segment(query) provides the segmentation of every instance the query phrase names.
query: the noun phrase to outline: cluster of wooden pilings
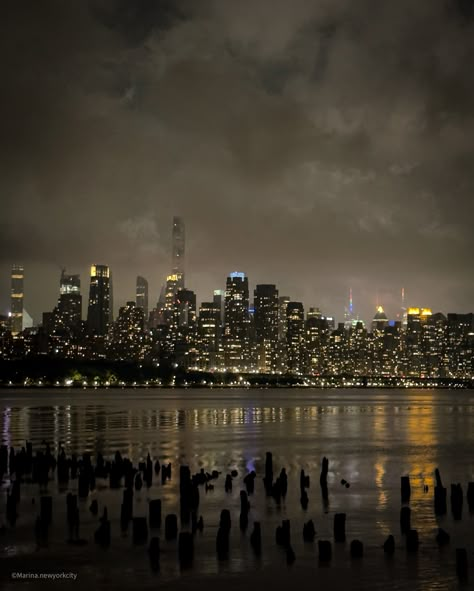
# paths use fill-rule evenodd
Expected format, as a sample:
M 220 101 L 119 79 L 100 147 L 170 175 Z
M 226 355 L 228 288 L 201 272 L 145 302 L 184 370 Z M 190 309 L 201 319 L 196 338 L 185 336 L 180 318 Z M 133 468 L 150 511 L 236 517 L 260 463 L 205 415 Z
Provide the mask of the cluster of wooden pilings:
M 134 495 L 144 487 L 151 488 L 154 477 L 161 478 L 162 485 L 173 476 L 171 463 L 161 465 L 159 460 L 152 461 L 150 455 L 136 466 L 117 451 L 112 460 L 106 460 L 99 452 L 94 465 L 90 454 L 67 456 L 61 445 L 55 458 L 48 444 L 33 454 L 33 446 L 29 441 L 19 452 L 0 446 L 0 480 L 7 476 L 6 520 L 10 528 L 15 527 L 23 482 L 37 484 L 40 491 L 39 513 L 35 521 L 34 532 L 38 546 L 47 546 L 49 529 L 53 519 L 53 497 L 48 494 L 48 482 L 55 477 L 59 485 L 67 486 L 71 480 L 77 481 L 77 494 L 68 493 L 66 497 L 66 517 L 70 544 L 88 544 L 80 535 L 80 522 L 78 499 L 87 499 L 96 486 L 96 478 L 108 480 L 110 489 L 124 489 L 120 512 L 120 529 L 126 533 L 131 526 L 133 545 L 147 545 L 151 567 L 158 572 L 160 568 L 160 538 L 149 531 L 162 530 L 162 504 L 160 499 L 149 499 L 148 516 L 134 516 Z M 207 473 L 204 469 L 193 475 L 188 465 L 179 466 L 179 517 L 183 531 L 179 531 L 177 513 L 170 513 L 165 516 L 163 534 L 166 541 L 177 540 L 177 555 L 182 567 L 193 565 L 195 535 L 204 529 L 203 517 L 199 513 L 201 487 L 207 493 L 213 490 L 220 473 L 216 470 Z M 409 476 L 402 476 L 400 522 L 401 533 L 407 553 L 417 553 L 419 545 L 418 531 L 411 526 L 412 512 L 410 507 L 411 489 Z M 288 476 L 283 466 L 275 480 L 272 453 L 267 451 L 263 481 L 265 494 L 279 505 L 286 497 L 288 490 Z M 332 556 L 332 544 L 346 543 L 346 513 L 335 513 L 333 525 L 333 540 L 318 540 L 318 558 L 321 563 L 330 563 Z M 248 529 L 251 510 L 250 497 L 255 494 L 256 471 L 251 471 L 242 478 L 243 487 L 240 491 L 240 508 L 239 527 L 243 533 Z M 219 560 L 227 560 L 230 550 L 231 512 L 224 507 L 221 511 L 216 539 L 216 553 Z M 284 519 L 275 531 L 275 544 L 285 550 L 287 563 L 291 565 L 295 562 L 296 556 L 291 543 L 292 535 L 289 519 Z M 107 507 L 103 506 L 94 535 L 94 542 L 101 547 L 108 547 L 112 544 L 111 525 Z M 435 469 L 434 510 L 437 517 L 447 513 L 447 489 L 443 486 L 439 470 Z M 451 512 L 454 520 L 462 520 L 464 496 L 461 484 L 451 484 L 450 493 Z M 327 507 L 329 500 L 328 476 L 329 470 L 329 459 L 323 457 L 320 478 L 321 497 Z M 468 578 L 467 548 L 456 548 L 456 572 L 460 579 Z M 250 537 L 250 544 L 256 556 L 262 554 L 262 534 L 260 521 L 254 521 Z M 302 468 L 300 475 L 300 503 L 303 510 L 308 510 L 310 478 Z M 303 524 L 302 536 L 305 543 L 315 543 L 316 531 L 313 521 L 309 520 Z M 365 553 L 362 540 L 355 539 L 350 542 L 350 555 L 353 560 L 361 559 Z M 238 476 L 238 471 L 234 470 L 224 477 L 224 491 L 230 493 Z M 440 547 L 450 543 L 450 535 L 440 527 L 435 540 Z M 474 512 L 474 482 L 469 482 L 466 497 L 470 512 Z M 395 553 L 395 538 L 391 534 L 383 544 L 383 551 L 388 555 Z M 88 507 L 93 516 L 99 516 L 99 502 L 95 498 Z M 343 478 L 340 483 L 348 489 L 350 484 Z M 5 532 L 7 526 L 1 526 L 0 531 Z M 424 485 L 424 492 L 428 494 L 428 487 Z

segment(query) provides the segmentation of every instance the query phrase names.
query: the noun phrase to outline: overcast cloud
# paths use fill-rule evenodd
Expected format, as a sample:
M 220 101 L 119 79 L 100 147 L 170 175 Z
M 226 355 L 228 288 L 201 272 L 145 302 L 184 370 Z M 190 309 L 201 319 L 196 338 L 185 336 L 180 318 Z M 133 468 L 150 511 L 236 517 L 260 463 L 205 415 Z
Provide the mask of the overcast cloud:
M 112 266 L 116 307 L 134 297 L 136 274 L 149 278 L 152 304 L 170 267 L 171 216 L 184 216 L 187 235 L 187 285 L 198 293 L 198 301 L 208 300 L 232 269 L 246 271 L 251 283 L 276 283 L 282 293 L 341 319 L 350 285 L 353 289 L 355 311 L 369 320 L 378 299 L 393 318 L 398 313 L 400 288 L 405 287 L 408 303 L 445 311 L 474 312 L 473 252 L 474 138 L 474 0 L 318 0 L 90 0 L 12 0 L 1 3 L 0 44 L 2 57 L 0 171 L 0 313 L 9 310 L 9 269 L 14 262 L 26 266 L 26 308 L 37 319 L 56 304 L 60 267 L 82 274 L 83 296 L 88 296 L 88 266 L 94 262 Z

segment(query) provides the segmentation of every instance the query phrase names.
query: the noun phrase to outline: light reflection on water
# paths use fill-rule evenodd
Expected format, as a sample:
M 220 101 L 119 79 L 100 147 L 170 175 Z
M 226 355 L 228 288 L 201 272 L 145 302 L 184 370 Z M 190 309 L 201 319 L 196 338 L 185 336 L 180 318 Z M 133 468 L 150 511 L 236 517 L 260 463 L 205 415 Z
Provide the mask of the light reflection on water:
M 439 564 L 433 535 L 439 524 L 456 534 L 457 545 L 467 544 L 472 517 L 466 512 L 462 523 L 453 523 L 450 514 L 437 521 L 433 514 L 434 468 L 439 467 L 445 484 L 473 480 L 474 400 L 473 391 L 345 391 L 245 390 L 181 391 L 177 390 L 14 391 L 0 391 L 0 415 L 2 443 L 19 448 L 27 438 L 38 448 L 45 439 L 56 450 L 61 442 L 69 453 L 100 452 L 109 457 L 117 450 L 137 462 L 149 454 L 174 465 L 174 478 L 164 487 L 156 480 L 151 490 L 136 495 L 137 511 L 146 511 L 146 498 L 162 498 L 166 512 L 178 510 L 178 463 L 188 463 L 194 472 L 202 467 L 227 472 L 234 468 L 240 473 L 231 495 L 225 495 L 222 475 L 212 493 L 200 493 L 206 532 L 196 549 L 201 574 L 245 571 L 255 561 L 238 529 L 240 478 L 254 468 L 259 476 L 250 521 L 260 519 L 269 551 L 262 559 L 262 565 L 282 562 L 281 556 L 274 544 L 274 528 L 285 517 L 291 518 L 293 532 L 300 532 L 304 520 L 314 519 L 319 538 L 332 538 L 332 513 L 344 510 L 348 515 L 348 539 L 360 537 L 369 550 L 364 560 L 379 578 L 385 577 L 387 568 L 379 549 L 386 535 L 393 532 L 399 543 L 400 475 L 409 474 L 412 488 L 412 525 L 418 529 L 423 543 L 417 563 L 399 559 L 400 588 L 413 588 L 414 576 L 420 579 L 419 589 L 437 589 L 454 582 L 452 553 Z M 289 496 L 280 508 L 263 496 L 261 483 L 266 451 L 273 451 L 275 478 L 284 465 L 289 477 Z M 215 536 L 220 510 L 227 505 L 238 525 L 232 529 L 232 545 L 235 549 L 228 565 L 215 563 Z M 318 486 L 322 456 L 329 456 L 330 508 L 323 507 Z M 102 487 L 95 494 L 101 503 L 107 503 L 112 518 L 118 518 L 121 493 Z M 305 514 L 299 504 L 299 469 L 310 473 L 309 508 Z M 294 547 L 300 564 L 314 562 L 314 551 L 304 546 L 298 533 L 294 533 Z M 8 540 L 9 553 L 29 554 L 27 543 Z M 95 522 L 84 507 L 83 531 L 92 535 Z M 172 579 L 180 574 L 174 563 L 165 563 L 162 576 Z M 114 541 L 115 551 L 130 552 L 130 539 Z M 348 567 L 347 547 L 334 558 L 341 568 Z M 143 576 L 150 577 L 146 560 L 142 564 Z M 351 483 L 348 490 L 340 484 L 342 477 Z M 425 484 L 429 486 L 430 494 L 422 492 Z M 367 587 L 376 586 L 369 576 Z

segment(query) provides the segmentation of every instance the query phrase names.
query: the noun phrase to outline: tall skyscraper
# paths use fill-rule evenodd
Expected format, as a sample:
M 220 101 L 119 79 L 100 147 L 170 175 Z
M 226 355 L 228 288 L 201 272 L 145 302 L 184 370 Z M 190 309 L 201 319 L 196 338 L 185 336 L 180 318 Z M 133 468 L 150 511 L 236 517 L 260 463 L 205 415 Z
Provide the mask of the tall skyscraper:
M 291 373 L 302 373 L 305 369 L 305 327 L 304 308 L 302 303 L 298 302 L 288 302 L 286 310 L 287 316 L 287 359 L 288 371 Z
M 136 282 L 136 306 L 143 310 L 144 319 L 146 326 L 148 319 L 148 281 L 143 277 L 137 275 Z
M 266 372 L 270 372 L 275 369 L 276 362 L 279 326 L 279 306 L 278 291 L 275 285 L 267 284 L 261 284 L 256 286 L 254 293 L 254 305 L 255 313 L 254 318 L 257 361 L 259 371 Z
M 207 370 L 211 370 L 220 368 L 221 361 L 220 357 L 221 337 L 221 328 L 220 307 L 214 302 L 203 302 L 199 309 L 198 332 L 198 365 L 200 369 Z
M 287 321 L 286 309 L 289 301 L 290 301 L 290 296 L 280 296 L 278 301 L 279 311 L 279 327 L 278 334 L 279 340 L 286 343 Z
M 186 289 L 181 289 L 176 293 L 173 309 L 173 315 L 172 322 L 170 326 L 171 333 L 171 337 L 174 342 L 175 361 L 182 367 L 188 368 L 196 366 L 196 296 L 193 291 Z
M 372 332 L 378 336 L 382 336 L 385 329 L 388 324 L 388 319 L 383 308 L 380 304 L 377 308 L 376 312 L 372 321 L 372 327 L 371 325 Z
M 82 297 L 80 291 L 80 275 L 71 275 L 66 273 L 64 268 L 61 273 L 60 284 L 60 292 L 56 314 L 58 321 L 64 329 L 70 329 L 78 328 L 82 318 Z
M 233 272 L 228 276 L 226 284 L 224 331 L 224 341 L 225 363 L 227 369 L 232 370 L 240 370 L 247 369 L 250 364 L 250 352 L 249 331 L 250 327 L 249 312 L 249 298 L 248 279 L 244 273 L 238 272 Z
M 177 290 L 184 288 L 185 284 L 185 227 L 183 219 L 176 216 L 173 218 L 172 241 L 172 274 L 177 276 Z
M 109 267 L 105 265 L 93 265 L 91 268 L 90 287 L 87 322 L 89 332 L 98 335 L 105 335 L 111 318 L 110 270 Z
M 24 270 L 23 266 L 17 265 L 12 266 L 11 279 L 11 331 L 14 336 L 22 332 L 23 328 L 23 317 L 24 295 Z
M 225 294 L 224 290 L 214 290 L 213 295 L 213 301 L 215 306 L 217 306 L 220 312 L 221 325 L 222 327 L 224 323 L 225 307 Z
M 189 329 L 194 329 L 196 325 L 196 294 L 191 290 L 185 289 L 181 289 L 176 293 L 175 306 L 179 327 L 186 327 Z
M 349 302 L 347 307 L 345 307 L 344 312 L 344 320 L 345 328 L 349 330 L 352 326 L 353 321 L 354 317 L 353 310 L 353 305 L 352 288 L 350 288 L 349 293 Z
M 112 272 L 109 268 L 109 317 L 108 321 L 111 325 L 114 320 L 114 300 L 113 283 L 113 279 Z

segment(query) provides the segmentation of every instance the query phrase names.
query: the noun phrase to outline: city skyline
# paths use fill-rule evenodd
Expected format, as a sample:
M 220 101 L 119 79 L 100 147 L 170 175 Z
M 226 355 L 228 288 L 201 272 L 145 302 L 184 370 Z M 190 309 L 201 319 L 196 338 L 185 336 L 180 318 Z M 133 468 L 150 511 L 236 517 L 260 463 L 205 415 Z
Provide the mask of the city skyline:
M 276 284 L 282 293 L 337 314 L 345 307 L 349 287 L 354 291 L 354 307 L 367 322 L 378 298 L 388 310 L 398 307 L 399 291 L 404 286 L 409 302 L 439 310 L 471 311 L 474 303 L 474 279 L 471 270 L 474 171 L 472 149 L 474 84 L 469 65 L 474 57 L 472 1 L 374 3 L 285 1 L 231 2 L 226 0 L 143 2 L 104 0 L 27 2 L 7 4 L 0 26 L 5 47 L 0 172 L 2 200 L 0 227 L 0 311 L 9 309 L 8 281 L 12 263 L 27 268 L 25 306 L 36 319 L 55 302 L 57 270 L 65 266 L 85 279 L 88 267 L 95 262 L 107 264 L 114 272 L 115 311 L 132 296 L 136 274 L 148 279 L 153 294 L 169 270 L 169 221 L 175 214 L 187 220 L 187 283 L 205 302 L 233 268 L 246 271 L 252 287 L 258 282 Z
M 361 321 L 368 327 L 381 307 L 387 315 L 389 320 L 400 321 L 402 310 L 412 308 L 428 309 L 445 314 L 450 313 L 469 314 L 472 310 L 458 310 L 450 309 L 440 310 L 428 305 L 429 297 L 420 302 L 406 301 L 405 288 L 399 289 L 397 306 L 397 294 L 389 294 L 387 300 L 393 303 L 391 308 L 382 301 L 379 292 L 375 293 L 374 302 L 367 317 L 363 317 L 359 312 L 359 307 L 354 305 L 354 289 L 348 288 L 346 300 L 338 298 L 342 303 L 342 308 L 335 311 L 333 306 L 325 309 L 316 302 L 302 302 L 306 312 L 317 309 L 321 311 L 325 316 L 333 318 L 337 322 Z M 140 275 L 135 276 L 134 287 L 125 298 L 118 301 L 109 312 L 110 317 L 116 318 L 120 309 L 132 301 L 136 301 L 137 305 L 143 308 L 145 312 L 150 312 L 160 307 L 160 295 L 164 295 L 166 288 L 166 278 L 175 277 L 168 273 L 163 278 L 161 288 L 154 294 L 148 292 L 148 279 Z M 74 278 L 80 284 L 76 291 L 82 295 L 82 302 L 80 306 L 82 319 L 87 320 L 90 295 L 90 287 L 89 282 L 96 267 L 105 268 L 112 274 L 112 270 L 108 265 L 94 264 L 89 266 L 84 278 L 86 286 L 80 289 L 82 274 L 65 274 L 69 269 L 63 268 L 56 280 L 56 297 L 49 307 L 38 314 L 38 318 L 34 317 L 34 325 L 42 325 L 41 316 L 52 309 L 63 292 L 63 277 Z M 268 287 L 276 287 L 277 292 L 284 293 L 277 284 L 270 284 L 250 278 L 246 272 L 233 270 L 228 273 L 223 281 L 224 289 L 207 288 L 205 295 L 199 294 L 190 286 L 173 287 L 173 298 L 179 290 L 192 290 L 196 295 L 197 306 L 215 299 L 215 292 L 225 293 L 225 283 L 231 276 L 244 276 L 248 282 L 248 292 L 254 296 L 248 298 L 250 310 L 257 295 L 257 288 Z M 9 304 L 0 311 L 0 316 L 10 316 L 12 299 L 10 295 Z M 23 293 L 23 313 L 29 313 L 24 301 L 28 301 L 28 294 Z M 17 267 L 24 269 L 22 265 L 11 265 L 11 277 Z M 290 296 L 286 296 L 290 301 L 302 301 Z M 362 309 L 369 309 L 369 304 L 361 304 Z M 146 288 L 146 297 L 142 294 Z
M 91 327 L 95 323 L 90 320 L 91 308 L 97 310 L 92 315 L 99 313 L 107 318 L 107 324 L 101 323 L 100 333 L 105 334 L 107 325 L 111 324 L 119 312 L 133 300 L 143 311 L 145 322 L 153 318 L 153 323 L 164 324 L 172 324 L 176 299 L 180 292 L 187 302 L 188 294 L 192 294 L 195 313 L 201 303 L 205 306 L 210 303 L 204 299 L 198 298 L 196 292 L 186 287 L 186 225 L 183 217 L 173 216 L 170 240 L 170 265 L 153 304 L 153 294 L 149 294 L 149 281 L 140 275 L 136 276 L 134 297 L 127 297 L 114 308 L 112 269 L 107 265 L 98 265 L 94 263 L 90 268 L 90 282 L 89 300 L 79 298 L 79 305 L 77 301 L 67 315 L 81 313 Z M 248 275 L 242 271 L 231 271 L 226 276 L 226 290 L 213 289 L 214 305 L 217 301 L 215 296 L 221 297 L 219 305 L 223 322 L 225 317 L 224 295 L 229 288 L 229 281 L 245 281 L 247 308 L 249 313 L 267 288 L 274 289 L 278 300 L 278 289 L 275 284 L 256 282 L 250 283 Z M 23 316 L 16 320 L 18 327 L 28 315 L 28 326 L 49 323 L 51 312 L 42 311 L 42 321 L 34 323 L 24 307 L 24 272 L 22 266 L 13 264 L 11 272 L 11 309 L 2 316 L 14 315 L 13 311 Z M 385 316 L 388 309 L 381 297 L 380 290 L 376 290 L 374 312 L 364 319 L 358 307 L 354 308 L 354 296 L 352 287 L 349 287 L 347 299 L 344 303 L 342 318 L 346 327 L 361 320 L 367 327 L 380 313 Z M 80 295 L 81 274 L 69 275 L 64 267 L 61 270 L 58 309 L 64 309 L 63 297 L 73 291 Z M 424 308 L 431 310 L 428 306 L 413 302 L 407 307 L 406 291 L 403 286 L 400 290 L 398 303 L 389 312 L 392 321 L 402 321 L 407 309 Z M 105 308 L 100 313 L 97 307 L 98 301 L 96 294 L 98 271 L 106 274 L 107 283 L 105 298 Z M 310 316 L 313 310 L 337 321 L 341 318 L 332 308 L 326 310 L 306 302 L 301 302 Z M 385 301 L 397 301 L 392 292 L 388 298 L 385 292 Z M 255 287 L 253 302 L 250 296 L 249 286 Z M 18 283 L 17 270 L 21 270 L 21 288 Z M 288 301 L 297 299 L 284 295 L 280 300 Z M 360 308 L 367 309 L 367 301 Z M 14 294 L 19 291 L 21 300 Z M 286 314 L 286 306 L 282 314 Z M 25 321 L 22 328 L 26 328 Z M 147 304 L 150 298 L 151 305 Z M 439 312 L 450 313 L 444 310 Z
M 11 278 L 12 314 L 8 317 L 0 316 L 0 357 L 7 360 L 51 359 L 136 363 L 143 362 L 149 368 L 169 367 L 183 371 L 230 373 L 249 372 L 254 374 L 298 376 L 309 375 L 324 381 L 327 377 L 361 376 L 388 379 L 407 378 L 471 379 L 473 374 L 474 314 L 434 311 L 427 306 L 412 306 L 407 300 L 405 288 L 400 289 L 399 309 L 392 320 L 387 316 L 377 291 L 376 309 L 371 322 L 363 321 L 354 304 L 354 292 L 350 286 L 342 321 L 330 312 L 281 294 L 276 284 L 256 283 L 252 298 L 246 272 L 232 271 L 227 275 L 225 290 L 213 290 L 213 300 L 199 303 L 196 294 L 186 283 L 186 223 L 182 217 L 174 216 L 172 220 L 170 266 L 154 306 L 149 307 L 149 287 L 147 279 L 137 275 L 134 296 L 120 306 L 116 316 L 113 311 L 113 270 L 105 264 L 91 265 L 87 316 L 83 319 L 81 314 L 82 300 L 80 275 L 61 272 L 57 305 L 50 311 L 43 312 L 41 325 L 27 330 L 23 321 L 24 267 L 13 264 Z

